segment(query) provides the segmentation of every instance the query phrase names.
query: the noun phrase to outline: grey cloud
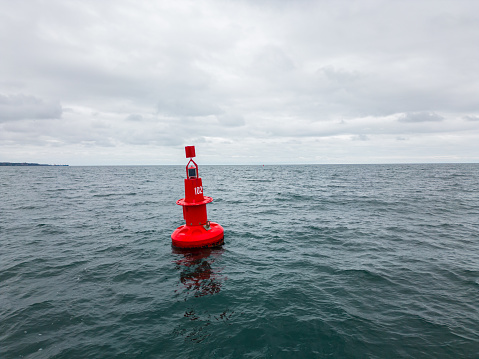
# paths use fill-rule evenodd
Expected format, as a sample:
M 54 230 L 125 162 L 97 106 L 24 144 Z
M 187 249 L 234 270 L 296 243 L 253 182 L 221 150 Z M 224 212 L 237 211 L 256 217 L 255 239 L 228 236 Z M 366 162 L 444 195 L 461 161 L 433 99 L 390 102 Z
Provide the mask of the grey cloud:
M 259 50 L 254 59 L 251 65 L 250 69 L 255 73 L 259 73 L 263 76 L 268 74 L 271 75 L 282 75 L 282 73 L 288 72 L 294 69 L 295 66 L 292 60 L 284 50 L 277 46 L 270 45 L 266 45 Z
M 217 116 L 218 122 L 222 125 L 229 127 L 235 127 L 244 126 L 245 124 L 245 120 L 243 116 L 238 114 L 222 114 L 224 115 L 219 115 Z
M 203 116 L 216 115 L 221 113 L 223 111 L 212 101 L 187 97 L 183 98 L 169 99 L 163 100 L 165 99 L 160 100 L 157 106 L 158 113 L 164 114 L 170 116 L 184 116 L 199 117 Z
M 61 118 L 62 112 L 62 108 L 59 102 L 46 101 L 36 97 L 21 94 L 11 95 L 4 95 L 0 94 L 0 122 L 3 122 L 15 120 L 36 119 L 56 119 Z
M 416 113 L 410 113 L 404 114 L 397 120 L 400 122 L 412 123 L 427 122 L 439 122 L 444 120 L 444 117 L 432 112 L 418 112 Z
M 144 118 L 143 117 L 142 115 L 136 114 L 131 114 L 126 117 L 126 121 L 137 122 L 142 122 Z
M 479 121 L 479 116 L 470 115 L 468 116 L 464 116 L 464 119 L 468 121 Z
M 180 132 L 168 130 L 167 131 L 155 129 L 146 134 L 142 131 L 135 132 L 133 130 L 127 133 L 123 133 L 117 137 L 123 144 L 139 146 L 153 145 L 158 146 L 175 146 L 182 145 L 185 139 L 183 134 Z
M 370 140 L 369 136 L 368 136 L 364 134 L 358 134 L 360 135 L 353 136 L 352 139 L 354 141 L 368 141 Z
M 324 66 L 319 68 L 316 72 L 319 76 L 319 80 L 322 80 L 335 87 L 343 87 L 343 86 L 347 87 L 351 86 L 351 84 L 355 82 L 361 77 L 359 72 L 354 70 L 350 71 L 332 66 L 333 65 Z

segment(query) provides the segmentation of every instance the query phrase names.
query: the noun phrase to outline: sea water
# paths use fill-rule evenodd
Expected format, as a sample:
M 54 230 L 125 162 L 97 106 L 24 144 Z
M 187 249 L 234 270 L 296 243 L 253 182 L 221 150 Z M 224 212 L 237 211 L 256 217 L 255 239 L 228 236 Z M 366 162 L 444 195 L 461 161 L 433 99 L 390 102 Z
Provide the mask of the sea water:
M 183 223 L 182 210 L 174 201 L 184 196 L 184 166 L 118 167 L 2 167 L 0 173 L 0 359 L 13 358 L 474 358 L 479 356 L 479 164 L 400 164 L 392 165 L 199 166 L 205 195 L 215 198 L 207 207 L 209 219 L 225 227 L 225 244 L 222 248 L 181 252 L 171 247 L 171 232 Z

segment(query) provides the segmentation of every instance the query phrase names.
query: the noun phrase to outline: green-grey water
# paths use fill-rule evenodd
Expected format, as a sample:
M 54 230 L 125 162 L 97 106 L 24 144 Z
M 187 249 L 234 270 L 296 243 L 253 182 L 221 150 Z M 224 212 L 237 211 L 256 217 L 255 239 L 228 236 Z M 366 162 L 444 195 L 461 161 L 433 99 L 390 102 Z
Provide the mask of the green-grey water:
M 174 229 L 183 224 L 181 208 L 174 203 L 183 196 L 184 166 L 120 167 L 5 167 L 0 169 L 0 358 L 401 358 L 479 358 L 479 164 L 272 166 L 199 166 L 205 194 L 215 199 L 208 207 L 208 217 L 225 228 L 225 245 L 218 249 L 181 252 L 172 248 L 170 236 Z

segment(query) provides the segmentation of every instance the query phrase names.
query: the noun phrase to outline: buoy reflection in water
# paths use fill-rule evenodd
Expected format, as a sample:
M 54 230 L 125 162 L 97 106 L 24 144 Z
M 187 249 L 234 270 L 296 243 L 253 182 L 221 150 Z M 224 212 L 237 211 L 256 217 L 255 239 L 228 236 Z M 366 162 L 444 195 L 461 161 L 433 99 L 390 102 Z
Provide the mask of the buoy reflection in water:
M 180 281 L 187 294 L 185 301 L 191 294 L 195 297 L 199 297 L 216 294 L 220 292 L 223 283 L 226 278 L 221 275 L 222 268 L 214 268 L 213 263 L 220 258 L 224 250 L 223 248 L 215 249 L 206 248 L 204 249 L 186 250 L 174 248 L 172 250 L 174 254 L 178 254 L 183 256 L 174 260 L 177 271 L 179 269 Z

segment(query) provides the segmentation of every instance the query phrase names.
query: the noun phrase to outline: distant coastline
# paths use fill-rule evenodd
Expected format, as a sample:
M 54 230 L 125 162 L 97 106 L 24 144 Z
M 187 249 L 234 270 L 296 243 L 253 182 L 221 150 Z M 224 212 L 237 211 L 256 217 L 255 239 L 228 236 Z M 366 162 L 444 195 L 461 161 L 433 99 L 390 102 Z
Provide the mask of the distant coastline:
M 48 164 L 30 163 L 25 163 L 27 162 L 21 163 L 2 162 L 0 162 L 0 166 L 70 166 L 68 165 L 52 165 Z

